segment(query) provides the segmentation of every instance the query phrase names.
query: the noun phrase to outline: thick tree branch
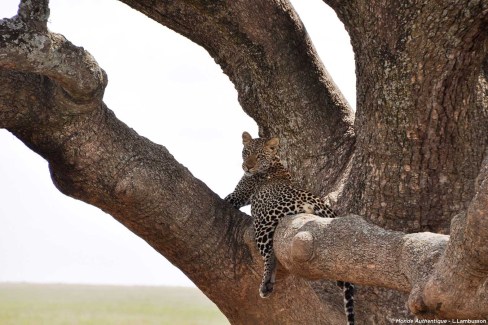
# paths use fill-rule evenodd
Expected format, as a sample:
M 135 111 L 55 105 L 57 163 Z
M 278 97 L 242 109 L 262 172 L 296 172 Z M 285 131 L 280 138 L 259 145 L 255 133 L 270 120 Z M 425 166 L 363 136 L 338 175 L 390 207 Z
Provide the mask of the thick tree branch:
M 10 117 L 10 131 L 47 160 L 54 183 L 63 193 L 96 206 L 108 213 L 149 244 L 189 276 L 202 291 L 213 300 L 231 321 L 242 324 L 251 324 L 279 322 L 312 323 L 316 320 L 326 323 L 332 318 L 343 319 L 342 309 L 324 306 L 308 284 L 302 279 L 291 277 L 281 279 L 282 288 L 273 299 L 262 301 L 258 293 L 262 264 L 252 238 L 250 218 L 239 212 L 226 203 L 173 158 L 166 149 L 138 135 L 115 117 L 102 103 L 97 110 L 86 110 L 79 114 L 65 114 L 63 102 L 51 101 L 34 102 L 57 86 L 47 78 L 0 70 L 0 81 L 4 86 L 0 91 L 0 120 L 4 117 L 5 101 L 15 102 L 18 114 Z M 11 97 L 16 85 L 27 80 L 32 85 L 28 91 L 24 90 L 16 97 Z M 304 315 L 300 311 L 315 305 L 316 313 Z M 282 304 L 294 306 L 284 312 Z M 293 301 L 296 294 L 305 298 L 298 301 Z M 270 313 L 262 313 L 260 308 L 267 308 Z M 5 110 L 10 115 L 15 113 L 10 110 Z
M 409 293 L 409 309 L 419 317 L 463 318 L 482 319 L 488 317 L 488 290 L 485 285 L 488 273 L 487 264 L 473 264 L 472 254 L 462 255 L 467 250 L 464 241 L 457 237 L 461 234 L 455 233 L 449 242 L 449 236 L 424 232 L 409 234 L 386 230 L 366 222 L 361 217 L 353 215 L 334 219 L 326 219 L 311 215 L 284 218 L 280 223 L 275 234 L 275 250 L 277 258 L 286 270 L 308 279 L 336 279 L 369 286 L 379 286 Z M 476 250 L 476 256 L 486 262 L 485 246 Z M 456 218 L 452 227 L 458 229 L 461 218 Z M 479 240 L 487 240 L 485 235 L 473 237 Z
M 155 2 L 150 0 L 121 0 L 125 3 L 204 47 L 229 77 L 237 89 L 241 106 L 259 124 L 261 136 L 278 136 L 282 138 L 282 149 L 287 152 L 286 159 L 298 182 L 315 192 L 325 194 L 336 186 L 351 156 L 354 144 L 353 114 L 347 103 L 331 79 L 317 55 L 302 23 L 288 1 L 264 0 L 242 1 L 214 1 L 192 0 Z M 309 139 L 319 139 L 313 143 Z M 307 178 L 298 177 L 307 174 Z
M 202 291 L 213 300 L 230 320 L 237 323 L 249 324 L 278 322 L 311 323 L 315 321 L 326 323 L 333 319 L 344 319 L 342 308 L 324 306 L 309 284 L 302 279 L 291 277 L 282 279 L 283 289 L 272 299 L 262 301 L 258 293 L 262 265 L 250 233 L 250 219 L 227 204 L 173 158 L 165 148 L 142 137 L 116 118 L 101 100 L 101 92 L 91 90 L 104 85 L 99 77 L 102 70 L 95 61 L 80 59 L 88 55 L 67 41 L 61 46 L 50 46 L 50 40 L 61 38 L 46 31 L 40 33 L 15 18 L 3 21 L 0 74 L 0 126 L 5 127 L 48 161 L 53 182 L 61 192 L 101 208 L 147 242 L 189 276 Z M 317 313 L 304 314 L 300 312 L 312 306 Z M 51 60 L 64 59 L 60 67 L 52 65 Z M 25 42 L 19 50 L 13 45 L 19 40 Z M 77 52 L 81 55 L 66 55 L 66 50 Z M 49 43 L 37 44 L 40 36 Z M 294 307 L 283 311 L 283 303 Z M 293 302 L 297 294 L 304 298 Z M 89 79 L 97 85 L 84 84 Z M 269 312 L 263 314 L 261 308 L 266 308 Z
M 358 284 L 385 287 L 405 292 L 409 292 L 415 283 L 419 281 L 419 274 L 430 273 L 429 270 L 418 271 L 420 263 L 412 263 L 416 260 L 431 261 L 425 267 L 432 267 L 433 263 L 438 259 L 447 244 L 448 236 L 428 233 L 406 234 L 399 232 L 388 231 L 367 222 L 359 216 L 352 215 L 334 219 L 326 219 L 310 215 L 302 215 L 283 220 L 276 232 L 277 245 L 276 250 L 278 258 L 287 269 L 310 279 L 326 278 L 347 281 Z

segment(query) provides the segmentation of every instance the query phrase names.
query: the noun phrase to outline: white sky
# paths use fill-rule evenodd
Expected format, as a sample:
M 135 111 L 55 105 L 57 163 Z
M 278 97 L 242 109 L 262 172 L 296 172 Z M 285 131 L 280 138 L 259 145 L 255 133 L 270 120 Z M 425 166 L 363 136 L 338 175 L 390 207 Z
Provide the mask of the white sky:
M 222 197 L 232 191 L 241 176 L 241 132 L 246 130 L 257 136 L 256 124 L 240 109 L 234 87 L 206 51 L 190 41 L 115 0 L 51 0 L 50 29 L 66 36 L 71 42 L 88 50 L 108 74 L 109 81 L 104 100 L 117 116 L 140 134 L 168 148 L 175 158 Z M 6 130 L 0 129 L 0 281 L 112 284 L 137 285 L 193 285 L 185 276 L 142 240 L 99 209 L 68 197 L 56 190 L 50 179 L 46 161 L 32 152 Z M 329 72 L 351 105 L 355 107 L 355 81 L 353 55 L 346 32 L 334 13 L 320 0 L 292 0 Z M 17 10 L 18 0 L 0 0 L 0 18 L 14 16 Z

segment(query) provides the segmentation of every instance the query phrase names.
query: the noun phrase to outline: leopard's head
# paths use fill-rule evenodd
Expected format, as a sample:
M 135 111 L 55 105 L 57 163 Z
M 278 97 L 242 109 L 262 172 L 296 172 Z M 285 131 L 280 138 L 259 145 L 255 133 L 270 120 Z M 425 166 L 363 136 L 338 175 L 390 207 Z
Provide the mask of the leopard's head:
M 242 152 L 243 160 L 242 166 L 245 173 L 249 175 L 263 173 L 267 172 L 268 170 L 276 160 L 279 143 L 279 138 L 273 137 L 275 138 L 267 139 L 259 138 L 253 139 L 248 132 L 243 132 L 242 137 L 244 147 Z

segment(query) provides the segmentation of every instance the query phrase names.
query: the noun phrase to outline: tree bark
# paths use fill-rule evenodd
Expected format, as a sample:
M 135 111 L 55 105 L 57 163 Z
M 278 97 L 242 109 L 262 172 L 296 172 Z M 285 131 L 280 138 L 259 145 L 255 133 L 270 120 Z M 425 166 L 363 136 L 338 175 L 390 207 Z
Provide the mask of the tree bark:
M 356 60 L 357 90 L 357 105 L 356 120 L 357 148 L 350 178 L 340 202 L 347 209 L 365 216 L 374 223 L 387 228 L 411 232 L 420 231 L 449 232 L 450 219 L 460 211 L 465 210 L 474 194 L 474 182 L 480 167 L 487 141 L 487 108 L 476 105 L 481 64 L 486 56 L 486 41 L 487 4 L 483 1 L 454 1 L 441 4 L 427 1 L 408 3 L 382 2 L 371 6 L 365 1 L 326 1 L 335 9 L 350 34 Z
M 337 187 L 341 174 L 335 171 L 346 169 L 351 156 L 354 143 L 353 114 L 346 101 L 331 79 L 317 55 L 301 21 L 287 1 L 203 1 L 193 0 L 161 2 L 146 0 L 121 0 L 126 4 L 179 33 L 205 48 L 237 88 L 240 105 L 258 124 L 261 136 L 278 136 L 282 139 L 281 146 L 287 154 L 286 159 L 298 182 L 316 192 L 326 194 Z
M 166 149 L 137 134 L 114 116 L 101 100 L 108 78 L 90 54 L 45 27 L 49 12 L 47 1 L 22 1 L 17 17 L 0 21 L 0 127 L 6 128 L 48 161 L 53 182 L 61 192 L 101 208 L 133 231 L 189 276 L 234 324 L 341 324 L 345 319 L 339 290 L 327 282 L 309 281 L 320 279 L 348 281 L 362 285 L 356 300 L 358 324 L 389 323 L 388 318 L 410 317 L 406 308 L 419 317 L 488 318 L 486 283 L 488 274 L 486 213 L 488 209 L 487 106 L 486 29 L 488 5 L 481 1 L 439 4 L 421 3 L 402 4 L 329 1 L 350 33 L 357 63 L 358 105 L 355 122 L 347 104 L 319 60 L 299 18 L 287 1 L 172 1 L 126 0 L 122 1 L 206 48 L 237 88 L 242 108 L 257 121 L 262 136 L 280 136 L 287 162 L 298 184 L 322 195 L 335 190 L 339 199 L 336 206 L 342 213 L 361 214 L 332 220 L 303 216 L 282 221 L 275 236 L 277 257 L 282 265 L 274 295 L 264 301 L 257 295 L 263 264 L 254 244 L 250 217 L 232 208 L 174 159 Z M 415 232 L 428 230 L 447 234 L 452 216 L 451 235 Z

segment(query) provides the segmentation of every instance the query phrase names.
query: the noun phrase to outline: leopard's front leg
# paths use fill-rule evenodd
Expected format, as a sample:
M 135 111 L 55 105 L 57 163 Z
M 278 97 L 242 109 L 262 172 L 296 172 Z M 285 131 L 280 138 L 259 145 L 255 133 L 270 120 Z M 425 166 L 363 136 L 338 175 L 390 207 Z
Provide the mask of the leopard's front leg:
M 276 263 L 276 259 L 273 250 L 271 249 L 268 254 L 264 257 L 264 272 L 262 281 L 260 287 L 259 291 L 261 298 L 267 298 L 272 292 L 274 287 L 276 276 L 277 267 Z
M 277 265 L 275 255 L 273 249 L 273 237 L 278 221 L 262 222 L 261 218 L 255 218 L 254 224 L 255 232 L 255 240 L 260 253 L 264 259 L 264 271 L 259 293 L 262 298 L 267 298 L 272 293 L 276 277 Z

